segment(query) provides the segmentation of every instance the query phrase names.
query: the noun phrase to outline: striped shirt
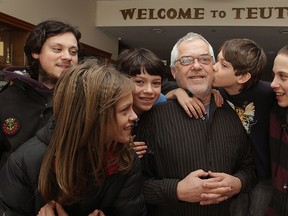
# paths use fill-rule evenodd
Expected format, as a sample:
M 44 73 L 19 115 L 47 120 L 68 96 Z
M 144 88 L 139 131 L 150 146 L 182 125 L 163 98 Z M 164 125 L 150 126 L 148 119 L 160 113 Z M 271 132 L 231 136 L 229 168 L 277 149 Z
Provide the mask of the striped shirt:
M 229 199 L 216 205 L 201 206 L 199 203 L 192 203 L 182 202 L 177 199 L 176 189 L 179 181 L 185 177 L 191 172 L 201 168 L 205 171 L 224 172 L 238 177 L 242 183 L 242 191 L 247 191 L 251 189 L 256 179 L 255 167 L 252 159 L 250 145 L 245 131 L 237 115 L 228 104 L 224 104 L 221 108 L 217 108 L 212 98 L 209 111 L 209 119 L 201 119 L 189 118 L 185 112 L 175 99 L 159 105 L 143 115 L 139 124 L 137 134 L 137 140 L 143 141 L 147 144 L 149 149 L 142 160 L 143 175 L 145 179 L 143 188 L 144 196 L 148 204 L 148 215 L 167 216 L 204 215 L 229 215 L 229 206 L 232 200 Z

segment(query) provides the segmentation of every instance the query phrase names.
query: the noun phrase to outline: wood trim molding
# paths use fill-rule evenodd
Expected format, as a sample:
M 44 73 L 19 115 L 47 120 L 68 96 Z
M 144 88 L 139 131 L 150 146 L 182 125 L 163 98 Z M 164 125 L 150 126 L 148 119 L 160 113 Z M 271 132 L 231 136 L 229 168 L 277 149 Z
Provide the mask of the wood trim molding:
M 99 56 L 106 58 L 111 59 L 112 54 L 96 48 L 83 43 L 81 43 L 81 46 L 82 52 L 83 50 L 86 55 Z
M 30 32 L 36 26 L 32 24 L 19 19 L 3 13 L 1 11 L 0 13 L 0 24 L 2 24 L 8 27 L 10 27 L 19 30 L 26 31 Z M 85 55 L 99 56 L 104 58 L 111 59 L 112 54 L 99 49 L 83 43 L 81 43 L 81 47 Z
M 0 23 L 6 26 L 18 29 L 19 30 L 27 31 L 31 31 L 33 29 L 34 25 L 27 22 L 23 21 L 19 19 L 3 13 L 1 11 L 0 13 Z

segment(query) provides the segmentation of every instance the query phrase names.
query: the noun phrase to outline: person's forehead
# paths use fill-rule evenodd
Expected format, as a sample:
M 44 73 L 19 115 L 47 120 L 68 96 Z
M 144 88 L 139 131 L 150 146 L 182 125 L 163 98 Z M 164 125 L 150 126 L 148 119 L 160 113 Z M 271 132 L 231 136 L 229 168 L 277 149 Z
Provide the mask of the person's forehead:
M 225 58 L 223 54 L 222 50 L 218 53 L 217 58 L 219 59 L 220 61 L 220 59 L 228 62 Z
M 281 55 L 277 55 L 274 61 L 273 70 L 274 73 L 281 72 L 288 73 L 288 57 L 287 55 L 283 55 L 279 54 Z
M 209 48 L 208 44 L 204 41 L 200 39 L 196 39 L 192 40 L 187 40 L 180 43 L 179 48 L 179 54 L 187 52 L 191 53 L 200 54 L 208 54 L 209 52 Z
M 66 44 L 70 44 L 72 43 L 77 45 L 77 40 L 75 36 L 72 32 L 66 32 L 66 33 L 55 35 L 48 38 L 47 38 L 45 42 L 49 43 Z

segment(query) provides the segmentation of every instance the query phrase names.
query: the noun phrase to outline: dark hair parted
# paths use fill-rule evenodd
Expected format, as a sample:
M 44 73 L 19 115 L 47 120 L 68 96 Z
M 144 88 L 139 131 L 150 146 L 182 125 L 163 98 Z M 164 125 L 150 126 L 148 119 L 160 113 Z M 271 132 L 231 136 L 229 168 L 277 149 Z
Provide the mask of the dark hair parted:
M 165 66 L 161 59 L 155 54 L 151 51 L 147 49 L 143 48 L 133 48 L 129 49 L 126 49 L 121 52 L 116 63 L 117 66 L 116 66 L 119 71 L 131 77 L 134 76 L 141 74 L 143 71 L 145 69 L 149 75 L 154 75 L 159 76 L 162 78 L 162 82 L 165 78 Z
M 54 110 L 55 126 L 51 140 L 43 160 L 40 172 L 39 181 L 39 189 L 45 201 L 54 200 L 63 205 L 73 204 L 80 200 L 87 192 L 88 188 L 92 185 L 101 185 L 107 174 L 107 169 L 116 164 L 116 173 L 127 173 L 131 168 L 134 155 L 129 143 L 120 144 L 115 141 L 115 136 L 117 128 L 116 109 L 117 103 L 124 97 L 132 93 L 132 83 L 131 79 L 117 71 L 114 66 L 100 63 L 95 60 L 86 60 L 85 62 L 77 66 L 71 68 L 61 75 L 55 87 L 54 100 Z
M 242 39 L 232 39 L 224 42 L 222 46 L 220 47 L 220 51 L 222 51 L 223 56 L 225 60 L 231 63 L 235 71 L 235 75 L 238 76 L 243 74 L 250 73 L 252 78 L 242 85 L 241 91 L 245 90 L 257 84 L 266 66 L 266 56 L 263 49 L 259 46 L 252 40 L 244 38 Z
M 36 26 L 34 28 L 29 35 L 25 43 L 24 47 L 24 51 L 27 58 L 27 68 L 29 73 L 32 78 L 36 80 L 38 79 L 39 71 L 39 60 L 32 57 L 32 54 L 35 53 L 39 54 L 41 51 L 43 45 L 48 38 L 54 36 L 70 32 L 74 35 L 77 41 L 78 49 L 80 49 L 80 43 L 79 41 L 81 37 L 81 34 L 77 27 L 72 26 L 69 24 L 61 21 L 53 20 L 48 20 L 40 23 Z

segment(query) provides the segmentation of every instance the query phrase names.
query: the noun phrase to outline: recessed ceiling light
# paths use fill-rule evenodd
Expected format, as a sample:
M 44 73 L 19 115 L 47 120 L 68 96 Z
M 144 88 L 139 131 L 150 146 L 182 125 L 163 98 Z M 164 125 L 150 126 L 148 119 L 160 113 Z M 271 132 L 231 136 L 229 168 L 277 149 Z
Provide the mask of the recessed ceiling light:
M 159 28 L 156 28 L 152 29 L 153 32 L 159 34 L 161 34 L 165 31 L 163 29 Z
M 288 34 L 288 28 L 283 28 L 285 29 L 281 29 L 278 31 L 282 34 Z

